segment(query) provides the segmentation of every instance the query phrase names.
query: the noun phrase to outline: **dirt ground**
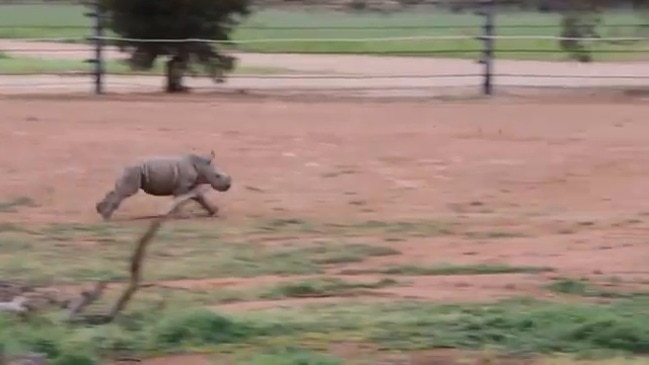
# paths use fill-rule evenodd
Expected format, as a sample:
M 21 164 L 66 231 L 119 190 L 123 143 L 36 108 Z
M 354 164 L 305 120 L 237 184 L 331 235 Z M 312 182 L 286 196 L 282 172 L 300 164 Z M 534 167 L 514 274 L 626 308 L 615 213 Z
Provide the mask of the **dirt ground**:
M 305 102 L 241 96 L 225 98 L 213 95 L 155 96 L 132 95 L 101 97 L 0 97 L 0 191 L 0 201 L 29 196 L 36 205 L 0 214 L 0 221 L 25 224 L 62 222 L 99 223 L 94 205 L 110 188 L 121 167 L 144 156 L 215 150 L 217 163 L 233 176 L 234 187 L 226 194 L 211 193 L 210 197 L 221 207 L 221 215 L 213 223 L 234 226 L 259 218 L 299 218 L 332 222 L 436 219 L 474 226 L 489 234 L 479 237 L 443 237 L 410 239 L 391 243 L 402 255 L 373 258 L 366 264 L 377 266 L 393 263 L 499 263 L 553 267 L 553 273 L 467 276 L 414 277 L 410 286 L 380 289 L 385 298 L 409 298 L 434 301 L 468 301 L 504 298 L 522 294 L 550 298 L 555 294 L 540 289 L 541 285 L 558 276 L 583 277 L 606 287 L 615 277 L 615 290 L 646 290 L 649 286 L 646 235 L 649 231 L 649 148 L 647 144 L 649 105 L 645 100 L 520 101 L 503 99 L 466 102 Z M 125 202 L 114 218 L 124 221 L 157 213 L 166 200 L 140 194 Z M 242 310 L 297 303 L 255 302 L 221 310 Z M 273 280 L 264 278 L 212 282 L 211 286 L 246 286 L 255 280 Z M 503 239 L 498 232 L 520 233 Z

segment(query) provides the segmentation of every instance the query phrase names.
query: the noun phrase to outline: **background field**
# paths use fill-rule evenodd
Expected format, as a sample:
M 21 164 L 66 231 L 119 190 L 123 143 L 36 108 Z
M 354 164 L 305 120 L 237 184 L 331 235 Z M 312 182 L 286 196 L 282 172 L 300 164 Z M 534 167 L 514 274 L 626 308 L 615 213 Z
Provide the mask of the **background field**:
M 64 364 L 72 355 L 111 358 L 206 350 L 209 354 L 153 359 L 150 363 L 325 364 L 398 364 L 571 363 L 573 355 L 610 358 L 597 363 L 647 363 L 643 357 L 624 359 L 619 356 L 646 354 L 649 341 L 648 303 L 649 276 L 646 271 L 647 193 L 646 103 L 520 103 L 500 101 L 464 103 L 304 103 L 240 98 L 223 102 L 208 96 L 167 97 L 107 96 L 103 98 L 0 98 L 0 145 L 14 153 L 0 155 L 0 221 L 0 277 L 57 290 L 62 295 L 80 290 L 78 286 L 101 278 L 115 281 L 108 295 L 91 312 L 106 310 L 124 278 L 133 239 L 167 200 L 139 195 L 125 202 L 112 223 L 101 223 L 93 208 L 125 163 L 144 156 L 215 148 L 219 165 L 234 176 L 234 188 L 226 194 L 209 194 L 221 208 L 220 218 L 207 218 L 193 205 L 162 230 L 145 267 L 147 287 L 141 291 L 123 318 L 108 326 L 82 328 L 59 325 L 56 310 L 25 323 L 5 316 L 0 321 L 0 337 L 11 354 L 29 349 L 46 353 Z
M 405 40 L 348 42 L 335 39 L 428 36 L 475 36 L 481 33 L 482 20 L 475 15 L 446 13 L 435 10 L 405 11 L 387 15 L 373 14 L 352 14 L 320 10 L 310 11 L 296 10 L 263 10 L 250 17 L 234 35 L 233 41 L 248 42 L 252 40 L 295 39 L 291 41 L 248 43 L 237 44 L 237 48 L 244 51 L 285 53 L 289 52 L 306 53 L 390 54 L 468 58 L 477 59 L 482 46 L 478 41 L 470 39 L 458 40 Z M 0 38 L 84 37 L 89 35 L 88 20 L 83 17 L 84 8 L 80 6 L 64 5 L 0 5 Z M 523 35 L 558 36 L 560 15 L 510 11 L 498 13 L 497 20 L 497 35 Z M 566 59 L 566 55 L 559 49 L 557 41 L 548 39 L 534 40 L 505 39 L 496 41 L 497 57 L 511 59 L 534 59 L 557 60 Z M 643 19 L 629 11 L 610 11 L 604 18 L 604 25 L 601 29 L 601 37 L 647 37 L 636 25 L 642 24 Z M 646 42 L 637 44 L 607 44 L 603 42 L 595 42 L 591 45 L 598 53 L 594 60 L 646 60 L 649 53 Z M 329 40 L 313 43 L 315 39 Z

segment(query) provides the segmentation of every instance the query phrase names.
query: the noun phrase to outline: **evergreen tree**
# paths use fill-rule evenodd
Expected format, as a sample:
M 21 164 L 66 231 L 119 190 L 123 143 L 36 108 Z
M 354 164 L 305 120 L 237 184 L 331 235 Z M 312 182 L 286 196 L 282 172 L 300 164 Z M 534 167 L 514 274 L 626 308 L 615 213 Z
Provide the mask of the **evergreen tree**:
M 159 39 L 178 40 L 192 38 L 229 41 L 230 34 L 243 18 L 249 14 L 251 0 L 99 0 L 106 26 L 122 38 L 150 40 Z M 114 43 L 122 50 L 130 53 L 129 63 L 133 69 L 143 70 L 152 69 L 157 58 L 168 56 L 166 63 L 167 92 L 178 92 L 186 90 L 183 84 L 183 77 L 192 65 L 202 65 L 216 82 L 223 82 L 226 73 L 234 69 L 236 59 L 223 53 L 223 45 L 203 42 L 181 42 L 177 41 L 157 42 L 146 41 L 142 42 L 125 40 Z

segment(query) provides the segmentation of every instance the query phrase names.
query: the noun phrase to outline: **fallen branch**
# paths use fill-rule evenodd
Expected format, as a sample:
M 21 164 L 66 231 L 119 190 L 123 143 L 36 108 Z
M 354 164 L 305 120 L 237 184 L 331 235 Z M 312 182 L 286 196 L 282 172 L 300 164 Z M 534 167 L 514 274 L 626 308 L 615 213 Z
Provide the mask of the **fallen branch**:
M 203 194 L 203 187 L 199 187 L 183 195 L 176 197 L 166 211 L 152 220 L 148 228 L 142 236 L 138 239 L 137 244 L 131 259 L 129 284 L 111 310 L 105 317 L 105 323 L 113 321 L 116 317 L 126 306 L 140 286 L 142 265 L 146 252 L 146 248 L 162 225 L 168 218 L 172 214 L 178 210 L 182 206 L 190 201 L 190 200 Z
M 65 303 L 57 302 L 68 309 L 67 322 L 79 321 L 88 324 L 103 324 L 111 322 L 123 311 L 137 290 L 141 287 L 142 266 L 148 245 L 152 240 L 164 222 L 181 207 L 193 199 L 204 194 L 205 187 L 199 186 L 186 194 L 176 197 L 165 211 L 151 221 L 148 228 L 138 239 L 130 261 L 130 277 L 128 285 L 107 315 L 85 315 L 79 318 L 79 314 L 87 307 L 99 299 L 107 286 L 108 282 L 97 282 L 91 290 L 85 290 L 76 298 Z M 5 297 L 12 298 L 11 301 L 0 301 L 0 312 L 6 312 L 15 313 L 23 316 L 30 312 L 29 298 L 22 294 L 30 289 L 7 282 L 0 282 L 0 289 L 11 289 Z

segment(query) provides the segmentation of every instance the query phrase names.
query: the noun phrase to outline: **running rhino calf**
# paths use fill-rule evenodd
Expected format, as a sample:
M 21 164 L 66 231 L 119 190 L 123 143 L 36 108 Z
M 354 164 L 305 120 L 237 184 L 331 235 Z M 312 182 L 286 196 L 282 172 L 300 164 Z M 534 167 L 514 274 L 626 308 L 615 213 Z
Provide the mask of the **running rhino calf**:
M 125 167 L 120 177 L 116 180 L 114 189 L 106 194 L 105 198 L 96 204 L 96 210 L 104 220 L 109 220 L 114 212 L 124 200 L 136 194 L 141 189 L 147 194 L 155 196 L 171 196 L 175 197 L 189 192 L 200 185 L 210 185 L 214 189 L 221 192 L 228 191 L 231 186 L 231 177 L 212 164 L 215 152 L 211 151 L 210 155 L 206 156 L 191 154 L 169 157 L 161 157 L 153 158 Z M 219 211 L 217 207 L 211 205 L 203 194 L 192 199 L 211 215 L 215 215 Z

